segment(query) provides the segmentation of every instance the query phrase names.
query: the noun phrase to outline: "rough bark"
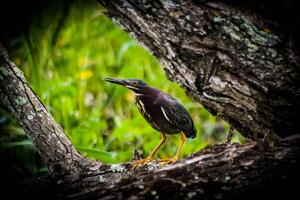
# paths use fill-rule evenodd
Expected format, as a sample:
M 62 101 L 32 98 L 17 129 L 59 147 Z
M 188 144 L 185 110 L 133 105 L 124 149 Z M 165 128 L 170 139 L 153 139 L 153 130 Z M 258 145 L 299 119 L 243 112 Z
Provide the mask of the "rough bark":
M 142 1 L 118 1 L 103 1 L 110 16 L 114 16 L 121 25 L 153 52 L 162 62 L 170 79 L 177 82 L 214 114 L 221 116 L 247 137 L 258 141 L 265 136 L 276 134 L 285 138 L 273 147 L 261 149 L 253 142 L 242 145 L 238 144 L 218 145 L 201 151 L 174 164 L 161 168 L 158 163 L 153 162 L 135 171 L 130 171 L 130 163 L 107 165 L 84 158 L 77 152 L 62 130 L 28 85 L 22 73 L 9 58 L 6 51 L 0 46 L 0 93 L 1 101 L 20 123 L 50 169 L 51 175 L 29 181 L 17 188 L 21 192 L 16 194 L 36 195 L 40 197 L 79 199 L 121 199 L 128 198 L 135 199 L 144 198 L 155 199 L 159 198 L 180 199 L 230 199 L 244 197 L 261 197 L 260 192 L 266 192 L 269 198 L 276 197 L 283 191 L 284 195 L 297 193 L 292 180 L 300 179 L 297 171 L 299 166 L 300 140 L 299 135 L 289 136 L 298 133 L 296 124 L 299 107 L 299 60 L 294 51 L 285 44 L 285 36 L 271 26 L 262 18 L 245 10 L 213 2 L 196 4 L 189 1 Z
M 284 141 L 281 145 L 273 149 L 262 152 L 252 143 L 244 145 L 234 144 L 229 146 L 223 145 L 217 145 L 210 149 L 204 150 L 174 165 L 165 167 L 154 172 L 124 180 L 112 186 L 110 185 L 99 188 L 94 188 L 92 193 L 85 191 L 78 194 L 71 195 L 79 199 L 83 198 L 91 198 L 98 197 L 108 199 L 138 199 L 142 198 L 151 199 L 227 199 L 241 199 L 245 199 L 248 195 L 257 197 L 263 188 L 267 192 L 266 184 L 269 180 L 273 180 L 272 186 L 281 185 L 285 179 L 295 175 L 297 170 L 296 157 L 299 156 L 299 137 L 293 139 Z M 290 167 L 288 171 L 283 167 L 285 163 Z M 275 192 L 269 196 L 275 196 Z M 280 188 L 284 190 L 285 186 Z
M 59 124 L 57 124 L 53 118 L 29 86 L 23 74 L 20 70 L 10 59 L 5 49 L 0 44 L 0 78 L 1 82 L 0 89 L 0 100 L 7 108 L 24 129 L 27 135 L 37 149 L 41 157 L 48 166 L 51 173 L 56 176 L 63 174 L 64 175 L 69 174 L 73 176 L 88 165 L 88 160 L 83 158 L 75 149 L 74 147 L 66 136 Z
M 22 188 L 23 193 L 32 196 L 32 194 L 50 194 L 52 198 L 65 197 L 68 199 L 259 199 L 266 197 L 267 199 L 283 197 L 287 199 L 297 194 L 297 186 L 293 181 L 299 180 L 299 165 L 298 161 L 300 153 L 300 149 L 299 145 L 300 139 L 299 135 L 284 139 L 277 147 L 261 152 L 254 143 L 250 143 L 243 145 L 237 144 L 225 145 L 217 145 L 212 148 L 205 149 L 195 154 L 172 165 L 159 169 L 157 163 L 152 163 L 136 171 L 130 171 L 130 167 L 128 164 L 105 166 L 101 167 L 96 179 L 91 180 L 85 179 L 76 182 L 77 186 L 59 187 L 55 184 L 55 180 L 44 178 L 41 185 L 41 180 L 37 180 L 38 184 L 28 185 Z M 60 188 L 69 188 L 68 190 Z
M 300 110 L 300 76 L 299 57 L 289 44 L 289 37 L 280 32 L 278 26 L 262 17 L 244 9 L 228 5 L 215 1 L 204 1 L 197 3 L 190 1 L 154 1 L 119 0 L 115 1 L 100 1 L 107 9 L 107 14 L 147 48 L 161 61 L 170 80 L 175 81 L 185 88 L 188 94 L 197 100 L 212 113 L 217 115 L 227 121 L 245 136 L 257 141 L 269 136 L 276 134 L 281 137 L 298 134 L 297 117 Z
M 281 187 L 281 191 L 290 193 L 295 191 L 290 179 L 297 178 L 300 136 L 289 138 L 282 141 L 275 147 L 262 151 L 253 143 L 244 144 L 218 145 L 212 148 L 208 148 L 174 164 L 163 168 L 156 162 L 151 163 L 135 171 L 130 171 L 130 163 L 111 165 L 107 165 L 95 162 L 82 158 L 72 145 L 59 126 L 54 120 L 33 92 L 20 71 L 9 58 L 6 51 L 1 47 L 0 62 L 1 100 L 13 114 L 23 127 L 36 146 L 41 156 L 48 163 L 51 175 L 29 181 L 14 189 L 10 196 L 18 195 L 41 198 L 45 196 L 53 198 L 86 199 L 97 198 L 114 199 L 133 198 L 150 198 L 154 199 L 161 198 L 179 198 L 194 199 L 200 197 L 204 199 L 214 198 L 219 199 L 229 199 L 246 195 L 259 196 L 258 192 L 262 190 L 272 197 L 271 189 L 274 185 L 278 187 L 284 181 L 286 187 Z M 72 149 L 73 153 L 68 154 L 67 147 Z

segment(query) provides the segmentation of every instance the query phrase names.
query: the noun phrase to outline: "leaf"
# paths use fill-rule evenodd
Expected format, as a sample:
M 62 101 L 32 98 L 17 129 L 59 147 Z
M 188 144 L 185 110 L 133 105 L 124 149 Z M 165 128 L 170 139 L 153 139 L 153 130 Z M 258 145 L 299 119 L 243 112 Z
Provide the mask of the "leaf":
M 96 149 L 92 148 L 88 148 L 80 146 L 76 146 L 76 149 L 83 153 L 85 153 L 89 156 L 93 157 L 100 160 L 105 160 L 105 161 L 114 159 L 116 157 L 116 153 L 114 152 L 109 152 L 103 151 Z
M 26 139 L 26 140 L 21 141 L 17 142 L 10 142 L 2 143 L 0 144 L 0 148 L 9 148 L 21 146 L 32 146 L 33 148 L 33 145 L 31 141 Z

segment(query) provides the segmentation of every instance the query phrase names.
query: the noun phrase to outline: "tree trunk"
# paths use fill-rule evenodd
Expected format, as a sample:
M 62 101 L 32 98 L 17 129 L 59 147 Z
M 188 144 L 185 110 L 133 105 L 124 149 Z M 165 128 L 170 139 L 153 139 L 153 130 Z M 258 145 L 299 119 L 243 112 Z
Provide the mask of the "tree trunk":
M 84 170 L 88 166 L 96 163 L 84 158 L 79 154 L 66 136 L 59 124 L 57 124 L 51 115 L 29 86 L 23 74 L 20 70 L 10 59 L 5 49 L 0 44 L 0 78 L 1 82 L 0 89 L 0 96 L 2 104 L 6 106 L 7 108 L 21 125 L 29 138 L 37 149 L 41 157 L 47 165 L 52 175 L 57 176 L 63 175 L 64 176 L 68 174 L 72 177 Z
M 213 113 L 225 119 L 244 135 L 249 138 L 258 141 L 262 138 L 269 139 L 276 135 L 282 137 L 275 146 L 261 149 L 254 141 L 244 144 L 224 144 L 205 149 L 187 158 L 162 168 L 156 161 L 152 162 L 132 172 L 129 163 L 111 165 L 107 165 L 84 158 L 78 153 L 59 126 L 31 89 L 22 73 L 9 58 L 4 48 L 0 46 L 0 93 L 1 101 L 20 123 L 50 169 L 50 175 L 31 180 L 18 186 L 12 194 L 30 196 L 59 198 L 66 197 L 70 199 L 122 199 L 126 198 L 135 199 L 143 198 L 156 199 L 160 198 L 173 199 L 232 199 L 261 197 L 263 191 L 270 198 L 280 196 L 282 191 L 285 196 L 297 194 L 293 180 L 299 180 L 299 170 L 300 138 L 296 125 L 299 108 L 299 59 L 294 50 L 287 45 L 285 34 L 261 17 L 245 10 L 219 3 L 204 2 L 196 4 L 189 1 L 124 1 L 102 1 L 108 11 L 108 15 L 112 17 L 151 51 L 162 63 L 170 79 L 179 83 L 193 97 Z
M 193 97 L 212 113 L 217 115 L 228 122 L 243 135 L 256 141 L 275 134 L 281 137 L 298 134 L 298 114 L 300 110 L 300 78 L 299 57 L 289 45 L 290 39 L 282 33 L 278 32 L 279 28 L 269 21 L 249 11 L 212 1 L 197 4 L 190 1 L 152 1 L 118 0 L 116 1 L 100 1 L 107 9 L 107 14 L 147 48 L 161 61 L 169 78 L 184 87 L 189 95 Z

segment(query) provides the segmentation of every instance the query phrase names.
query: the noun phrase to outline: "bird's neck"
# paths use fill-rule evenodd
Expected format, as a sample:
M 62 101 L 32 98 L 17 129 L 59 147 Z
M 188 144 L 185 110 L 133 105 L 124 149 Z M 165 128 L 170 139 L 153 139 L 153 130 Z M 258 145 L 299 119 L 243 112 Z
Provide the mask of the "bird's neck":
M 134 91 L 135 96 L 138 97 L 148 97 L 146 96 L 152 97 L 156 97 L 160 92 L 160 91 L 154 88 L 148 86 L 144 88 L 143 89 L 138 91 Z

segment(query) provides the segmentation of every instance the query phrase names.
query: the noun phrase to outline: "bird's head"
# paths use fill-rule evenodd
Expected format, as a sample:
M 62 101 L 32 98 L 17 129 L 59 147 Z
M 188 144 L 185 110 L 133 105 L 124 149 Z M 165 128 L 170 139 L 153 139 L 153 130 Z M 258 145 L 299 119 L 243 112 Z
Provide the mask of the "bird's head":
M 104 78 L 104 80 L 109 82 L 121 85 L 130 89 L 137 93 L 143 93 L 143 88 L 144 90 L 146 86 L 147 88 L 147 84 L 141 80 L 137 79 L 125 79 L 109 78 Z

